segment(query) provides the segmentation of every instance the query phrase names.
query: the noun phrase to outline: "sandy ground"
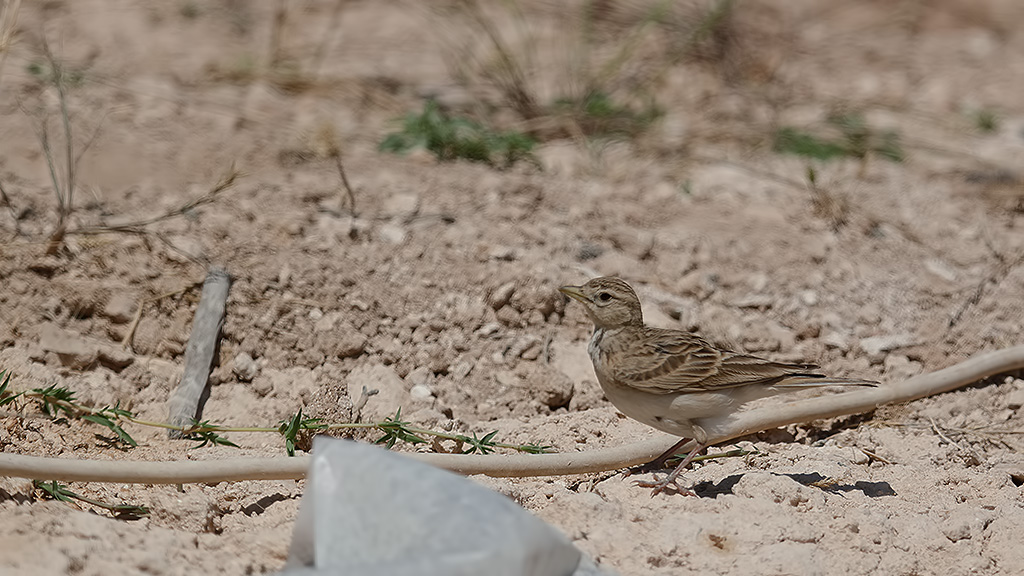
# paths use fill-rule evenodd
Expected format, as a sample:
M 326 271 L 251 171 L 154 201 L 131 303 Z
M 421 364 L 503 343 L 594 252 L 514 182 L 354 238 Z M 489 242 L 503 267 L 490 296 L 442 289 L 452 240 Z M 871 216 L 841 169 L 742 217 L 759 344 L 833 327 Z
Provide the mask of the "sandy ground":
M 489 46 L 455 3 L 295 2 L 277 27 L 274 2 L 25 2 L 0 74 L 0 180 L 10 203 L 0 207 L 0 370 L 12 370 L 14 390 L 61 385 L 89 405 L 122 404 L 150 421 L 166 419 L 166 400 L 177 380 L 206 264 L 225 265 L 235 279 L 205 419 L 232 426 L 273 426 L 298 411 L 336 423 L 353 418 L 353 392 L 366 382 L 383 388 L 361 409 L 363 419 L 382 418 L 399 406 L 413 424 L 577 451 L 627 443 L 654 433 L 620 414 L 601 396 L 585 351 L 590 325 L 554 288 L 595 275 L 621 274 L 638 288 L 650 324 L 693 330 L 740 349 L 782 360 L 816 361 L 829 372 L 889 382 L 954 364 L 976 353 L 1019 344 L 1024 310 L 1024 191 L 1016 171 L 1024 153 L 1022 9 L 1013 1 L 857 2 L 749 2 L 736 7 L 724 33 L 696 42 L 686 57 L 671 57 L 681 30 L 644 24 L 645 2 L 592 3 L 596 45 L 583 46 L 568 32 L 582 9 L 551 2 L 523 2 L 519 16 L 494 15 L 512 53 L 525 56 L 530 84 L 547 101 L 570 81 L 567 61 L 627 54 L 618 78 L 655 78 L 649 89 L 665 114 L 639 136 L 589 141 L 551 136 L 537 148 L 538 163 L 501 170 L 466 162 L 440 163 L 427 153 L 397 156 L 376 149 L 398 116 L 421 109 L 425 95 L 505 125 L 518 125 L 479 71 L 462 84 L 453 80 L 453 49 L 474 44 L 482 62 Z M 616 474 L 512 480 L 479 479 L 560 528 L 599 562 L 624 574 L 1020 574 L 1024 564 L 1023 379 L 998 376 L 971 388 L 866 415 L 767 432 L 739 441 L 758 454 L 711 461 L 687 473 L 699 497 L 651 497 Z M 69 483 L 79 495 L 149 506 L 149 518 L 122 521 L 91 505 L 47 501 L 27 480 L 0 478 L 0 572 L 15 574 L 250 574 L 276 571 L 284 561 L 303 482 L 247 482 L 172 487 Z M 122 450 L 94 423 L 48 419 L 32 404 L 0 414 L 0 451 L 74 458 L 163 460 L 285 455 L 277 434 L 227 434 L 240 448 L 169 441 L 161 430 L 126 424 L 140 446 Z M 146 233 L 71 234 L 56 255 L 45 255 L 56 218 L 54 195 L 38 133 L 44 119 L 54 142 L 62 142 L 59 99 L 45 77 L 44 40 L 77 76 L 67 98 L 80 160 L 71 230 L 138 221 L 170 211 L 205 192 L 234 164 L 244 177 L 209 203 L 146 227 Z M 829 112 L 861 110 L 872 127 L 900 132 L 907 160 L 898 164 L 874 157 L 814 163 L 816 189 L 807 186 L 807 160 L 772 152 L 773 127 L 820 125 Z M 356 215 L 348 210 L 330 150 L 339 145 L 356 198 Z M 665 21 L 693 22 L 702 5 L 679 4 Z M 998 112 L 994 131 L 981 132 L 972 119 L 980 109 Z M 143 312 L 128 352 L 119 346 L 140 303 Z M 75 342 L 85 354 L 56 354 L 54 338 Z M 615 51 L 641 29 L 629 52 Z

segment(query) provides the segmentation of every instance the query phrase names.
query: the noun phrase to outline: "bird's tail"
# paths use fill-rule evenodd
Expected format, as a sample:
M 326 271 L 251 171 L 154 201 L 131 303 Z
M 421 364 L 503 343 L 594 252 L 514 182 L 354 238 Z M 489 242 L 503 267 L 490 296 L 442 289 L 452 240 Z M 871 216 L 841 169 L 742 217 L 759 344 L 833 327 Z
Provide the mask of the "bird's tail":
M 879 382 L 860 379 L 836 377 L 830 377 L 819 375 L 795 375 L 772 386 L 779 388 L 806 388 L 826 386 L 852 386 L 875 387 L 879 386 Z

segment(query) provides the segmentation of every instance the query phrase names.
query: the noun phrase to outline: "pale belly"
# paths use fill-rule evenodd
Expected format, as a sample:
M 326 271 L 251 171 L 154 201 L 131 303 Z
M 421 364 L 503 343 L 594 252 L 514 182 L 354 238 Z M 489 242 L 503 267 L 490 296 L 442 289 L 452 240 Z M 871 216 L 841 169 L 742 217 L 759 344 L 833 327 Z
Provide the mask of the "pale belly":
M 741 397 L 735 388 L 721 392 L 710 392 L 679 394 L 653 394 L 615 384 L 603 371 L 602 360 L 599 350 L 601 339 L 608 335 L 596 330 L 588 348 L 598 380 L 605 394 L 615 407 L 628 417 L 667 433 L 688 438 L 695 438 L 702 442 L 707 438 L 708 434 L 723 424 L 741 404 L 761 395 L 752 390 L 748 397 Z
M 739 404 L 731 395 L 723 393 L 671 394 L 661 395 L 649 394 L 602 382 L 602 387 L 607 397 L 617 409 L 627 416 L 661 431 L 674 435 L 691 438 L 704 435 L 704 431 L 716 424 L 718 419 L 733 412 Z

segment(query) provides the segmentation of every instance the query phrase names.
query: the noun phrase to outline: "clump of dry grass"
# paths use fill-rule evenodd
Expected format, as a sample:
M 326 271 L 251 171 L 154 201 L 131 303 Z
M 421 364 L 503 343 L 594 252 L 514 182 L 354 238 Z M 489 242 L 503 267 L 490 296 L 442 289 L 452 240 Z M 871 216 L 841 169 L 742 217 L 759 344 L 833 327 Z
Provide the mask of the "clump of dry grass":
M 40 100 L 39 108 L 35 112 L 39 122 L 37 133 L 56 200 L 57 223 L 49 238 L 46 253 L 50 255 L 55 254 L 62 246 L 67 231 L 69 219 L 74 209 L 74 196 L 77 184 L 76 179 L 78 162 L 98 133 L 99 125 L 94 129 L 93 134 L 83 146 L 81 152 L 76 152 L 76 145 L 69 107 L 69 90 L 81 83 L 83 72 L 68 65 L 54 56 L 44 39 L 43 46 L 43 60 L 29 65 L 29 72 L 39 79 L 43 89 L 53 88 L 57 95 L 57 103 L 62 129 L 60 135 L 63 144 L 61 153 L 55 152 L 52 145 L 49 123 L 51 113 Z
M 563 4 L 554 9 L 531 5 L 527 11 L 519 2 L 497 4 L 470 0 L 460 0 L 434 10 L 432 24 L 437 26 L 452 78 L 474 97 L 475 114 L 483 115 L 504 107 L 515 116 L 509 123 L 543 141 L 558 138 L 636 137 L 660 117 L 660 107 L 655 96 L 659 74 L 665 70 L 667 30 L 664 26 L 671 3 L 663 1 L 646 3 L 640 17 L 614 23 L 606 3 Z

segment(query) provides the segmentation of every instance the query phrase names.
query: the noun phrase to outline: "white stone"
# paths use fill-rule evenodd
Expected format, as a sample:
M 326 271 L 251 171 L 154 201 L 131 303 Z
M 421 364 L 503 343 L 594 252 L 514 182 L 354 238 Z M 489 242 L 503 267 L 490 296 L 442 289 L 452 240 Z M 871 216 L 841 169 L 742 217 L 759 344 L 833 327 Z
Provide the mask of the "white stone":
M 259 374 L 259 367 L 255 360 L 247 353 L 242 352 L 234 356 L 232 370 L 239 380 L 245 382 L 250 382 Z
M 811 290 L 805 290 L 800 292 L 799 297 L 801 302 L 806 306 L 815 306 L 819 300 L 818 295 L 815 291 Z
M 413 401 L 424 401 L 432 399 L 434 396 L 432 391 L 429 386 L 422 384 L 418 384 L 411 387 L 409 394 Z
M 860 347 L 869 355 L 876 355 L 882 352 L 887 352 L 895 349 L 912 346 L 917 343 L 917 339 L 913 334 L 905 333 L 900 334 L 884 335 L 862 338 L 860 341 Z

